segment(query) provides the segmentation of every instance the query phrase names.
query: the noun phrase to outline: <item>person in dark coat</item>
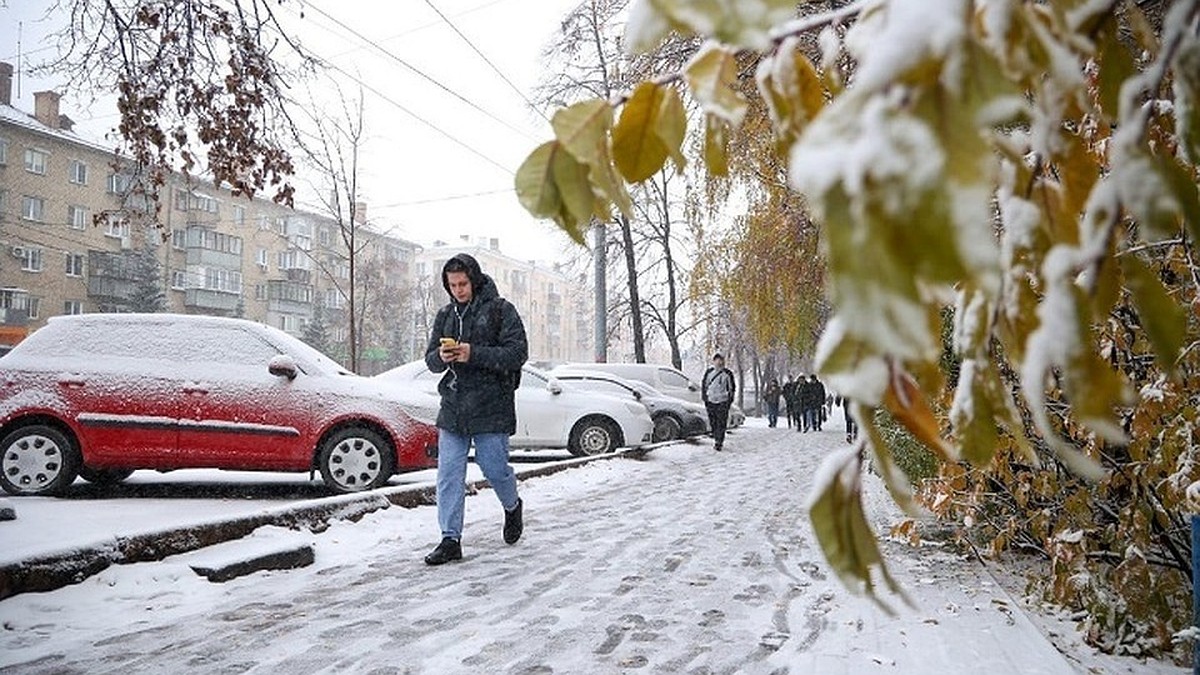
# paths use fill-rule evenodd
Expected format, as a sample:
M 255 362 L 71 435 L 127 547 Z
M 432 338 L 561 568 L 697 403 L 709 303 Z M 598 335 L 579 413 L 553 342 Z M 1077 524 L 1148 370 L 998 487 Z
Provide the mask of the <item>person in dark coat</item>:
M 470 255 L 460 253 L 444 263 L 441 282 L 452 300 L 436 314 L 425 355 L 425 363 L 433 373 L 445 373 L 437 386 L 442 399 L 436 423 L 438 429 L 437 506 L 442 542 L 424 559 L 429 566 L 462 559 L 461 542 L 465 503 L 465 480 L 469 447 L 475 445 L 475 460 L 506 511 L 502 535 L 506 543 L 515 544 L 523 532 L 523 505 L 509 460 L 509 437 L 516 432 L 515 393 L 521 367 L 528 358 L 527 338 L 521 318 L 512 304 L 500 297 L 494 279 L 483 273 L 477 261 Z
M 820 431 L 825 420 L 824 411 L 824 407 L 826 403 L 826 392 L 823 383 L 821 383 L 815 374 L 811 374 L 808 389 L 810 399 L 807 408 L 809 416 L 806 426 L 806 430 L 816 431 Z
M 779 413 L 779 404 L 782 391 L 776 378 L 772 378 L 764 391 L 764 400 L 767 410 L 768 423 L 770 428 L 776 427 Z

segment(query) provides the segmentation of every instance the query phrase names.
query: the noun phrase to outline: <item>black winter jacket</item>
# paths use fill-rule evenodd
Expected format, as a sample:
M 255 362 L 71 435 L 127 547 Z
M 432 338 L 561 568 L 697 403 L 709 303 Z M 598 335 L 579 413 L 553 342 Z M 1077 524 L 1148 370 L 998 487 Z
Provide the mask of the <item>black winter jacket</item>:
M 516 431 L 516 421 L 513 377 L 528 358 L 527 338 L 521 318 L 512 304 L 500 297 L 494 281 L 482 271 L 472 256 L 460 254 L 454 258 L 466 264 L 473 287 L 473 299 L 465 305 L 456 302 L 451 294 L 451 302 L 440 310 L 434 321 L 424 360 L 432 373 L 445 372 L 438 386 L 441 402 L 437 423 L 438 427 L 460 434 L 503 433 L 513 435 Z M 471 344 L 470 359 L 467 363 L 444 363 L 438 353 L 442 336 Z M 449 291 L 446 274 L 443 270 L 443 286 Z

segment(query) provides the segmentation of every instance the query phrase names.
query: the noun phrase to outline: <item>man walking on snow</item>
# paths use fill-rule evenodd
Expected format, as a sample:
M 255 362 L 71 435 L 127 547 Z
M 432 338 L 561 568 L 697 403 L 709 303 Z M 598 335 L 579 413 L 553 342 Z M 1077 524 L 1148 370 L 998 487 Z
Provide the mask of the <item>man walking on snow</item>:
M 516 479 L 509 462 L 509 437 L 516 432 L 515 392 L 528 351 L 527 337 L 520 317 L 512 304 L 500 297 L 494 281 L 482 271 L 477 261 L 471 255 L 459 254 L 447 261 L 442 270 L 442 283 L 452 300 L 437 313 L 425 355 L 425 363 L 433 373 L 445 372 L 438 386 L 441 403 L 436 423 L 438 430 L 438 456 L 436 497 L 442 541 L 424 560 L 429 566 L 462 559 L 461 540 L 465 503 L 465 479 L 469 447 L 475 445 L 475 460 L 506 511 L 502 537 L 507 544 L 515 544 L 523 532 L 523 504 L 518 495 Z
M 713 365 L 706 370 L 702 379 L 701 395 L 707 410 L 716 451 L 722 451 L 727 428 L 729 411 L 732 403 L 736 387 L 732 372 L 725 368 L 724 357 L 719 353 L 715 353 L 712 360 Z

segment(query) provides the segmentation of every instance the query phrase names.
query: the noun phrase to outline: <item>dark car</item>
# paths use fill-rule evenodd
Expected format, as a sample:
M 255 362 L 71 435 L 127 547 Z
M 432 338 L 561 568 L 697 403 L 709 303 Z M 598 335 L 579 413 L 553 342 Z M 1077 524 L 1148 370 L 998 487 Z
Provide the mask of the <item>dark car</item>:
M 137 469 L 207 468 L 318 473 L 333 492 L 355 492 L 381 486 L 393 473 L 435 467 L 437 431 L 430 423 L 435 412 L 400 398 L 377 382 L 353 374 L 294 337 L 268 326 L 240 319 L 162 314 L 92 314 L 56 317 L 15 347 L 0 363 L 0 487 L 14 495 L 59 494 L 79 476 L 94 482 L 118 482 Z

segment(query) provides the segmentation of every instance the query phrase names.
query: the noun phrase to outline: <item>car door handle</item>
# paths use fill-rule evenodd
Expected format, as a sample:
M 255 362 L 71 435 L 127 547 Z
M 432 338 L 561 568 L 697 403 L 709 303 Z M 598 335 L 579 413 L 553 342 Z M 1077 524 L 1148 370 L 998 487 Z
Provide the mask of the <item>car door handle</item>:
M 190 395 L 206 395 L 209 393 L 207 389 L 202 387 L 194 386 L 189 386 L 183 388 L 184 393 Z
M 60 386 L 67 388 L 76 389 L 83 388 L 87 382 L 81 379 L 60 379 L 58 382 Z

